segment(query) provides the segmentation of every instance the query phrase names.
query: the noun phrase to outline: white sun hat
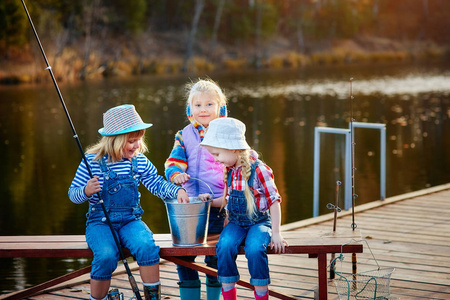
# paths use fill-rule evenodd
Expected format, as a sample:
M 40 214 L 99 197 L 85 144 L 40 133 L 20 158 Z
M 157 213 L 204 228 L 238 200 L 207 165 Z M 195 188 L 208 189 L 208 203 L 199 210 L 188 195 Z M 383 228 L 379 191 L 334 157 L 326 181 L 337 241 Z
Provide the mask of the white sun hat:
M 103 125 L 105 126 L 97 131 L 103 136 L 112 136 L 127 133 L 144 129 L 148 128 L 153 125 L 149 123 L 144 123 L 133 105 L 127 104 L 114 107 L 105 112 L 103 116 Z
M 204 138 L 200 144 L 204 146 L 209 146 L 231 150 L 236 150 L 251 149 L 247 143 L 245 138 L 245 134 L 246 128 L 244 123 L 236 119 L 227 117 L 225 118 L 219 118 L 215 119 L 210 122 Z

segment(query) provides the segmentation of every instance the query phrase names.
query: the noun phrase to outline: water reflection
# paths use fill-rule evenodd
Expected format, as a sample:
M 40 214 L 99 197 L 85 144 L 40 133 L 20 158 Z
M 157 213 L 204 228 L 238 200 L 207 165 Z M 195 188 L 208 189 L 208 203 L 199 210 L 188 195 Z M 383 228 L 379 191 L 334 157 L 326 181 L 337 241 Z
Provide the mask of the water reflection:
M 283 200 L 283 224 L 312 217 L 314 126 L 347 128 L 350 119 L 349 78 L 354 76 L 353 91 L 355 96 L 353 115 L 356 121 L 387 124 L 387 177 L 386 196 L 391 196 L 450 182 L 450 145 L 449 126 L 450 106 L 449 67 L 388 66 L 373 68 L 321 68 L 291 72 L 270 72 L 211 76 L 224 88 L 229 98 L 229 114 L 246 122 L 248 143 L 262 154 L 262 158 L 273 169 Z M 0 87 L 0 153 L 6 162 L 0 166 L 1 174 L 0 189 L 3 208 L 0 213 L 0 235 L 51 234 L 84 234 L 87 205 L 72 205 L 67 196 L 67 191 L 81 158 L 69 125 L 53 86 L 41 86 Z M 146 134 L 149 146 L 148 156 L 162 175 L 164 162 L 172 148 L 174 134 L 187 123 L 184 110 L 184 84 L 189 78 L 144 78 L 128 80 L 117 79 L 60 86 L 81 142 L 86 147 L 99 139 L 97 129 L 102 127 L 102 115 L 108 108 L 125 103 L 133 103 L 144 120 L 155 124 Z M 359 204 L 379 199 L 380 156 L 379 131 L 355 129 L 355 167 L 355 185 Z M 0 287 L 1 291 L 38 283 L 87 264 L 86 260 L 21 259 L 17 260 L 1 259 L 1 278 L 9 278 Z M 344 138 L 337 136 L 325 135 L 321 141 L 320 214 L 329 213 L 326 204 L 334 201 L 335 181 L 344 179 Z M 141 188 L 145 222 L 156 232 L 169 232 L 164 206 L 161 200 Z

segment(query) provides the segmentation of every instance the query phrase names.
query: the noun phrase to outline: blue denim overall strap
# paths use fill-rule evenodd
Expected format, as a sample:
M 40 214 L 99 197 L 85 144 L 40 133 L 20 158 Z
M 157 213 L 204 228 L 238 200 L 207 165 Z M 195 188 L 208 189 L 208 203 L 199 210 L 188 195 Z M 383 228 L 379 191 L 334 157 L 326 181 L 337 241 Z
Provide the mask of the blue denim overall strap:
M 139 196 L 138 191 L 139 181 L 137 180 L 135 175 L 138 169 L 137 164 L 137 158 L 133 157 L 131 161 L 132 166 L 131 166 L 129 174 L 125 175 L 118 175 L 106 165 L 106 156 L 104 156 L 100 162 L 100 166 L 104 176 L 104 180 L 102 190 L 102 198 L 104 201 L 106 208 L 111 211 L 121 211 L 133 209 L 139 206 Z
M 250 226 L 262 221 L 270 218 L 268 212 L 261 212 L 258 208 L 251 217 L 247 213 L 247 202 L 244 191 L 231 190 L 229 194 L 228 203 L 227 205 L 229 222 L 231 222 L 241 226 Z M 249 179 L 247 183 L 252 192 L 253 187 L 254 177 L 257 175 L 255 170 L 258 164 L 258 160 L 252 164 L 251 169 L 251 173 Z M 231 186 L 232 178 L 231 173 L 233 172 L 229 172 L 227 179 L 227 184 L 230 189 Z
M 137 160 L 134 156 L 131 161 L 132 165 L 129 174 L 123 175 L 119 175 L 107 166 L 107 156 L 105 155 L 99 162 L 100 167 L 104 177 L 101 195 L 105 207 L 108 212 L 128 212 L 134 215 L 141 215 L 143 211 L 141 207 L 140 208 L 138 187 L 139 183 L 135 176 L 138 170 Z M 97 218 L 104 219 L 104 214 L 99 203 L 95 204 L 90 206 L 89 212 L 87 216 L 88 220 L 99 219 Z M 112 218 L 111 221 L 115 222 Z

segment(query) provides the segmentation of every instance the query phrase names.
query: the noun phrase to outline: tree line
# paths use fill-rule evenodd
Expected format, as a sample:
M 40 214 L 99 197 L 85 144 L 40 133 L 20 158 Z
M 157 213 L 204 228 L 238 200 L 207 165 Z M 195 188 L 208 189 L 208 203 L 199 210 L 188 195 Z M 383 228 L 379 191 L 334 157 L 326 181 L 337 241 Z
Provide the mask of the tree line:
M 164 32 L 186 32 L 185 48 L 186 62 L 192 57 L 197 39 L 209 40 L 208 52 L 212 54 L 217 44 L 230 45 L 251 45 L 258 49 L 274 37 L 282 36 L 295 43 L 298 53 L 308 53 L 309 44 L 316 41 L 349 38 L 359 34 L 403 40 L 428 40 L 439 43 L 449 43 L 450 18 L 447 17 L 450 10 L 450 1 L 444 0 L 254 0 L 82 0 L 46 0 L 34 1 L 30 0 L 26 3 L 40 35 L 55 40 L 55 52 L 82 42 L 85 55 L 89 54 L 94 41 L 102 41 L 120 36 L 134 43 L 141 44 L 137 51 L 145 51 L 144 41 L 140 40 L 145 33 Z M 28 22 L 20 0 L 0 0 L 0 52 L 3 58 L 8 58 L 12 49 L 33 43 Z

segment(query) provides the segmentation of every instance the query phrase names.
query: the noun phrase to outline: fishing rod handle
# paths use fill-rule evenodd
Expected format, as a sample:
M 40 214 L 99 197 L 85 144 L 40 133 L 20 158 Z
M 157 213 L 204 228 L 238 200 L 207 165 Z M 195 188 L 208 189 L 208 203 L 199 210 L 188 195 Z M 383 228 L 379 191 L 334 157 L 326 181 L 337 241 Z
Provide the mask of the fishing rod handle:
M 129 278 L 129 282 L 135 295 L 137 300 L 142 300 L 142 298 L 139 289 L 135 280 L 133 276 L 131 275 L 129 275 L 128 280 Z

